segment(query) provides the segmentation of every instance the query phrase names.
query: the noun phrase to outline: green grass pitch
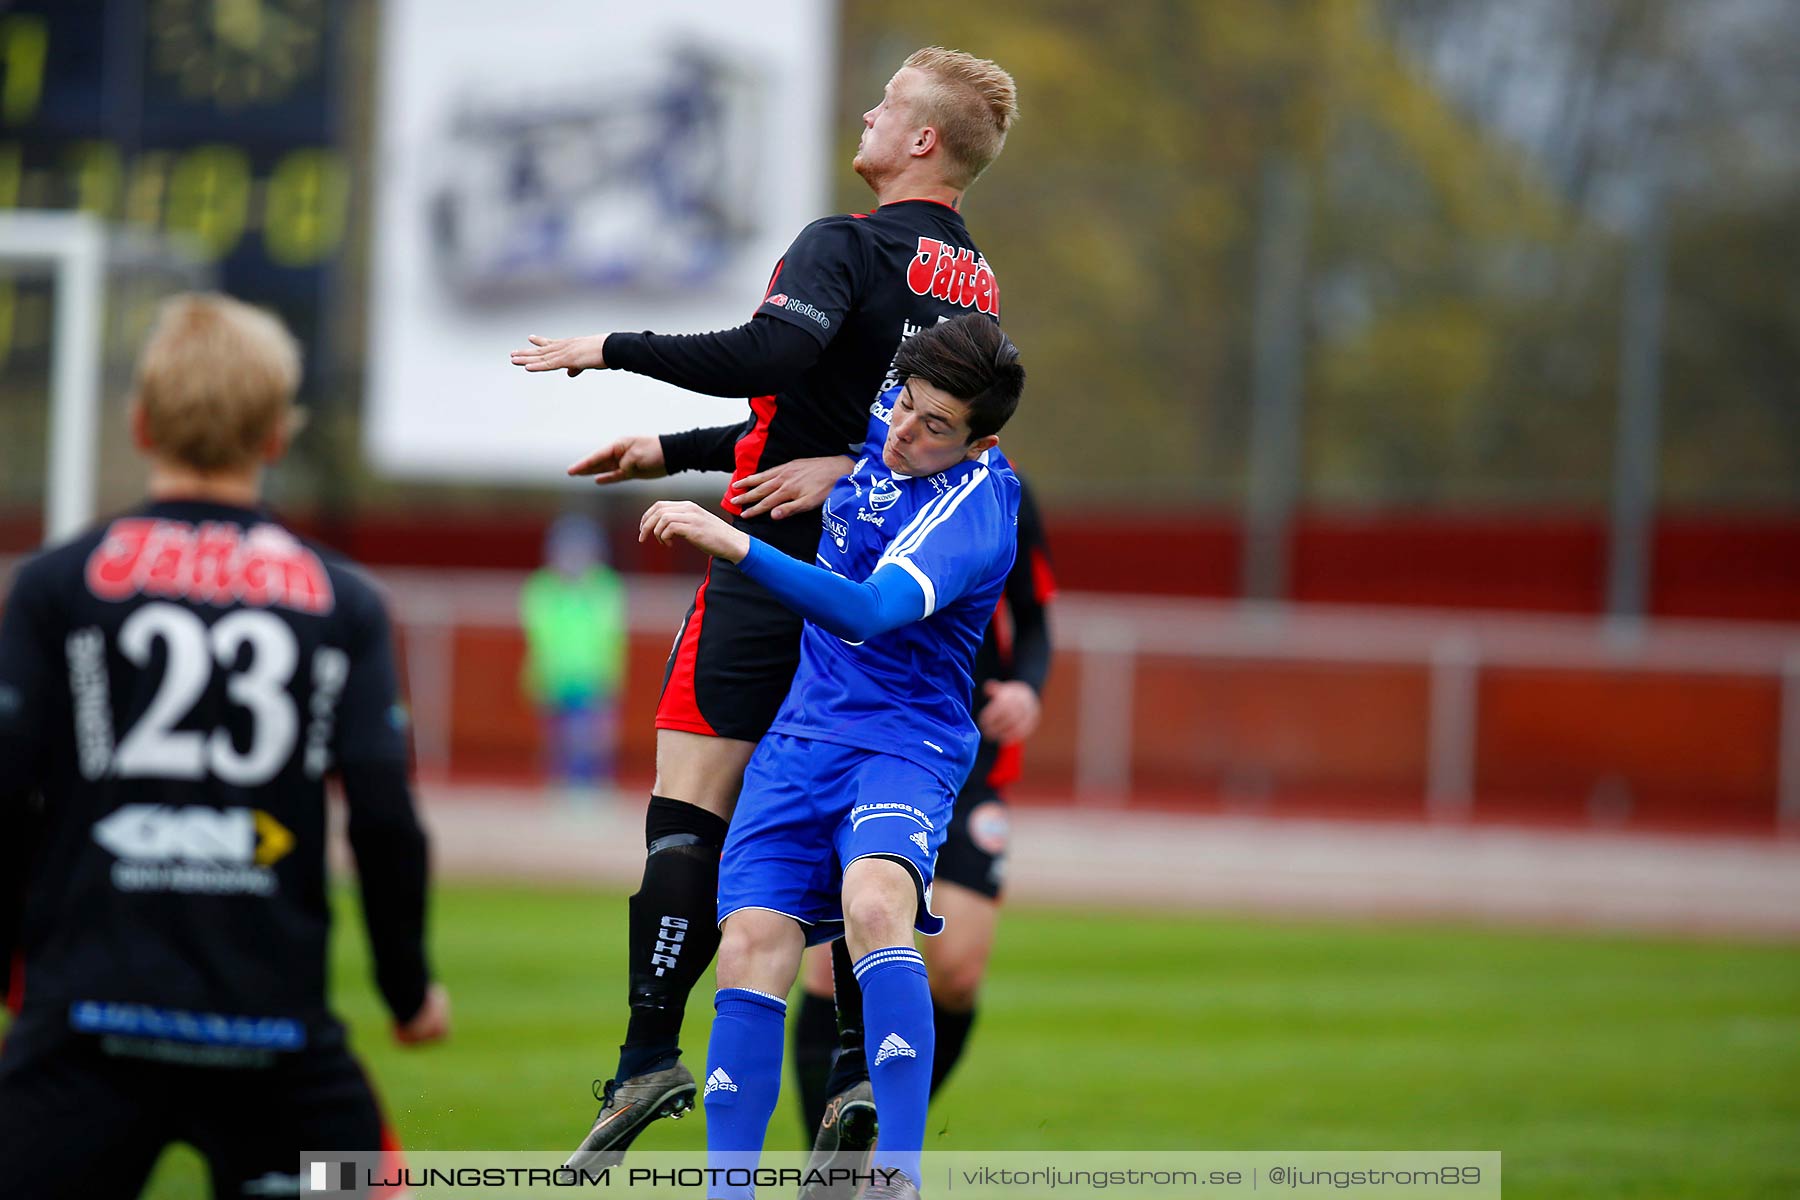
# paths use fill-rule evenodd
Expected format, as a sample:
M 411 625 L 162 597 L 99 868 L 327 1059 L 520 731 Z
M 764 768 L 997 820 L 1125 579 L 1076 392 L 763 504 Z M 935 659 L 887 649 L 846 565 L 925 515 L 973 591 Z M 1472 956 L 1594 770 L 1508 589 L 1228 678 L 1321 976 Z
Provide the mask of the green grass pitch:
M 971 1050 L 932 1112 L 932 1149 L 1500 1149 L 1507 1197 L 1751 1197 L 1800 1195 L 1800 953 L 1793 948 L 1457 928 L 1295 923 L 1148 913 L 1009 910 Z M 368 976 L 360 925 L 346 899 L 336 941 L 337 1001 L 405 1145 L 421 1149 L 571 1149 L 592 1117 L 589 1079 L 609 1072 L 622 1028 L 624 901 L 614 894 L 455 885 L 439 892 L 432 929 L 437 967 L 454 994 L 454 1042 L 417 1052 L 395 1048 Z M 199 1159 L 181 1147 L 164 1157 L 148 1195 L 163 1200 L 206 1195 Z M 655 1125 L 638 1145 L 665 1151 L 703 1147 L 701 1119 Z M 703 1064 L 711 982 L 697 990 L 684 1041 L 691 1067 Z M 790 1092 L 784 1092 L 768 1143 L 773 1150 L 802 1147 Z

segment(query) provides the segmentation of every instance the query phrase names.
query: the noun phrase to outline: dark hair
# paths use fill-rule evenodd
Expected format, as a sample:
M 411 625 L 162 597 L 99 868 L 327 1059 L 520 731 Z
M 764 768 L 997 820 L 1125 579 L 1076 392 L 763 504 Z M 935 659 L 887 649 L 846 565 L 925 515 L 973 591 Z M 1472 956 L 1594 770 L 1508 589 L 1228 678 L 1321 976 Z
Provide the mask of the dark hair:
M 901 382 L 917 377 L 968 405 L 970 441 L 998 432 L 1015 413 L 1026 376 L 1016 347 L 994 321 L 973 312 L 925 329 L 902 342 L 894 364 Z

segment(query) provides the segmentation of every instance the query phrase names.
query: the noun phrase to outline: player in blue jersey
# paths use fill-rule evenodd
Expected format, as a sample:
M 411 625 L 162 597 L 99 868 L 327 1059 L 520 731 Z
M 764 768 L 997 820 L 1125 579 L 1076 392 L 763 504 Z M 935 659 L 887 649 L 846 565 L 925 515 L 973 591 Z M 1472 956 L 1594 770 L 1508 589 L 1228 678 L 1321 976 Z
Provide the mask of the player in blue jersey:
M 1016 407 L 1025 376 L 1016 351 L 996 325 L 970 315 L 922 331 L 904 343 L 895 362 L 900 382 L 876 398 L 862 455 L 826 501 L 815 563 L 790 559 L 691 502 L 659 502 L 644 516 L 640 536 L 685 540 L 738 567 L 806 621 L 795 683 L 751 761 L 721 861 L 717 1009 L 703 1094 L 714 1161 L 739 1165 L 760 1151 L 779 1086 L 787 995 L 807 943 L 846 937 L 863 993 L 872 1082 L 882 1129 L 869 1196 L 916 1196 L 933 1052 L 932 1008 L 924 963 L 913 944 L 913 931 L 935 934 L 943 927 L 928 905 L 936 855 L 980 739 L 970 713 L 974 660 L 1015 556 L 1019 484 L 997 446 L 999 431 Z M 747 1186 L 715 1188 L 715 1197 L 749 1197 Z

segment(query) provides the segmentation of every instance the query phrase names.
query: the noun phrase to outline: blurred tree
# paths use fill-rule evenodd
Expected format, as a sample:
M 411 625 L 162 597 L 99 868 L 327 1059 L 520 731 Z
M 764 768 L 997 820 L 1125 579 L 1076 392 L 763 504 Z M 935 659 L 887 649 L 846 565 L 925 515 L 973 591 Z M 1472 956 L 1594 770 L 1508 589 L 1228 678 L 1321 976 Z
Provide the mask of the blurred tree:
M 1800 40 L 1786 0 L 1589 0 L 1287 0 L 1253 5 L 1174 0 L 1103 6 L 1077 2 L 920 0 L 904 10 L 851 0 L 842 38 L 846 152 L 860 111 L 909 49 L 935 41 L 997 58 L 1020 82 L 1022 118 L 1004 156 L 968 198 L 970 221 L 1005 285 L 1005 322 L 1024 348 L 1033 377 L 1028 415 L 1007 440 L 1055 494 L 1191 503 L 1236 501 L 1243 484 L 1259 178 L 1272 155 L 1301 162 L 1313 191 L 1307 257 L 1306 491 L 1314 502 L 1604 504 L 1612 461 L 1624 241 L 1630 206 L 1653 159 L 1673 204 L 1665 402 L 1665 496 L 1686 504 L 1800 505 L 1800 409 L 1790 393 L 1800 358 L 1792 251 L 1800 237 L 1800 73 L 1792 70 Z M 847 205 L 867 199 L 846 183 Z

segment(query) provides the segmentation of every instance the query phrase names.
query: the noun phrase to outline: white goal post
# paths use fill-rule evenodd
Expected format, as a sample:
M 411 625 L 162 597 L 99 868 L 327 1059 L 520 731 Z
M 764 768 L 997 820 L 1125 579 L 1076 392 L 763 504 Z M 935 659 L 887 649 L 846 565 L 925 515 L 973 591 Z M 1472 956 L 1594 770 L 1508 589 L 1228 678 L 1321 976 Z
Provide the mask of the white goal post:
M 171 273 L 185 286 L 210 287 L 213 273 L 185 245 L 150 231 L 110 225 L 86 212 L 35 210 L 0 210 L 0 269 L 13 276 L 49 278 L 53 294 L 48 391 L 49 409 L 43 528 L 46 544 L 73 536 L 94 519 L 99 493 L 97 472 L 100 459 L 102 396 L 107 367 L 108 301 L 116 290 L 112 275 L 148 270 Z
M 99 404 L 103 355 L 106 236 L 102 221 L 86 212 L 8 211 L 0 214 L 0 262 L 46 269 L 53 276 L 54 294 L 49 400 L 50 412 L 44 519 L 45 541 L 53 542 L 73 535 L 92 519 L 95 502 Z

